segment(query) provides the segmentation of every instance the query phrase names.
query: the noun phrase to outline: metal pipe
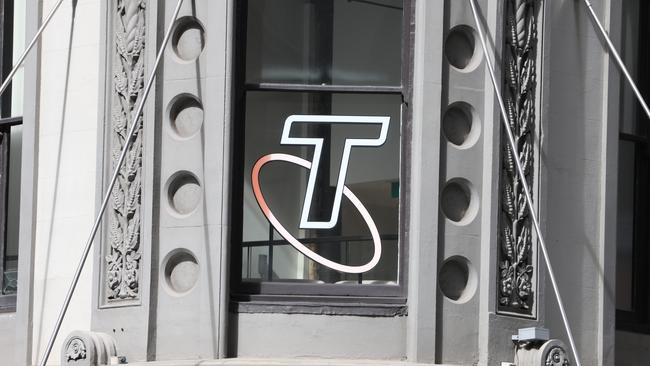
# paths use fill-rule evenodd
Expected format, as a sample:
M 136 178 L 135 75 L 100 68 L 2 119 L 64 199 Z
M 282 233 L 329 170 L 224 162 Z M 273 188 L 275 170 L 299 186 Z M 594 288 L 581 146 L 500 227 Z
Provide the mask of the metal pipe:
M 35 45 L 46 27 L 49 23 L 60 6 L 64 0 L 59 0 L 54 6 L 43 22 L 33 38 L 26 48 L 23 53 L 6 78 L 0 87 L 0 95 L 2 95 L 6 89 L 11 83 L 15 75 L 25 60 L 31 50 Z M 75 0 L 72 2 L 76 2 Z
M 70 303 L 93 243 L 96 234 L 101 223 L 102 218 L 112 194 L 112 191 L 118 177 L 119 172 L 127 154 L 140 121 L 140 116 L 143 111 L 145 103 L 153 85 L 158 67 L 163 57 L 165 49 L 169 41 L 174 24 L 180 11 L 183 0 L 179 0 L 174 11 L 158 53 L 142 97 L 138 106 L 132 117 L 133 122 L 128 133 L 125 144 L 121 152 L 114 171 L 93 226 L 70 286 L 67 293 L 42 359 L 39 365 L 45 366 L 47 362 Z
M 594 10 L 590 0 L 583 0 L 588 10 L 591 17 L 596 24 L 601 35 L 604 39 L 611 54 L 633 90 L 635 95 L 642 107 L 650 122 L 650 109 L 623 61 L 615 47 L 610 37 L 598 17 Z
M 478 33 L 484 53 L 488 71 L 497 97 L 504 127 L 508 138 L 508 142 L 513 152 L 516 168 L 519 178 L 525 184 L 522 184 L 524 190 L 526 202 L 537 234 L 539 244 L 543 254 L 548 272 L 569 340 L 572 351 L 574 355 L 577 366 L 581 365 L 574 339 L 571 330 L 555 276 L 550 260 L 545 242 L 529 188 L 526 183 L 527 181 L 520 159 L 514 137 L 509 125 L 509 119 L 501 93 L 500 85 L 497 81 L 484 34 L 478 14 L 477 6 L 474 0 L 469 0 L 472 10 Z

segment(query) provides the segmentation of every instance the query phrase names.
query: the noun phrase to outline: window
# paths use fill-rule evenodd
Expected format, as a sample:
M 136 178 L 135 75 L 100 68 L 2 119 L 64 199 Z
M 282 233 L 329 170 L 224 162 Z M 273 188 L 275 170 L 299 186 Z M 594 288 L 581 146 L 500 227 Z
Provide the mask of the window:
M 650 333 L 650 293 L 647 288 L 650 282 L 648 239 L 648 235 L 650 204 L 650 147 L 648 143 L 649 126 L 644 113 L 628 86 L 623 84 L 621 102 L 622 108 L 619 143 L 617 224 L 617 249 L 616 286 L 617 328 L 632 331 Z M 625 24 L 624 35 L 624 54 L 631 69 L 636 75 L 642 93 L 647 96 L 650 84 L 650 73 L 639 65 L 647 65 L 650 55 L 646 47 L 650 30 L 646 20 L 650 14 L 650 8 L 646 1 L 626 1 L 624 7 Z
M 20 173 L 22 142 L 22 117 L 19 116 L 22 104 L 22 83 L 19 75 L 12 84 L 0 98 L 0 311 L 11 311 L 15 309 L 17 286 L 18 260 L 18 240 L 20 184 Z M 22 39 L 23 35 L 18 26 L 14 33 L 14 10 L 23 10 L 24 3 L 20 5 L 20 9 L 14 9 L 12 1 L 2 1 L 0 5 L 0 20 L 2 24 L 0 28 L 0 61 L 0 68 L 4 79 L 11 69 L 14 54 L 21 50 L 13 46 L 24 43 Z
M 400 241 L 400 189 L 403 116 L 408 115 L 404 83 L 407 63 L 401 60 L 409 43 L 405 40 L 408 1 L 396 0 L 353 1 L 345 0 L 249 0 L 238 2 L 237 16 L 236 95 L 233 190 L 232 212 L 233 216 L 232 285 L 234 299 L 243 301 L 268 296 L 322 295 L 371 298 L 403 302 L 404 288 L 403 267 L 404 243 Z M 381 245 L 381 255 L 376 258 L 376 243 Z
M 4 307 L 15 305 L 15 295 L 17 291 L 18 257 L 18 239 L 20 184 L 21 141 L 22 137 L 21 127 L 22 117 L 9 117 L 0 119 L 0 168 L 0 271 L 2 278 L 0 282 L 0 311 Z

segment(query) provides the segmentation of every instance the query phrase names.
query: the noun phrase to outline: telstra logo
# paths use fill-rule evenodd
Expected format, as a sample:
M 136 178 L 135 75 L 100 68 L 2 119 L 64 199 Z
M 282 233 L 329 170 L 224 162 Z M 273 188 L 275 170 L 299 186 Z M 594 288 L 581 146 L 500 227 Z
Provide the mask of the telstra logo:
M 381 256 L 381 240 L 375 224 L 367 210 L 357 197 L 345 185 L 345 181 L 352 147 L 358 146 L 367 147 L 379 147 L 385 143 L 389 127 L 390 117 L 361 116 L 300 115 L 292 115 L 285 120 L 281 140 L 282 145 L 314 146 L 313 162 L 310 162 L 297 156 L 279 153 L 269 154 L 262 157 L 255 163 L 252 172 L 252 186 L 255 197 L 264 215 L 279 234 L 301 253 L 320 264 L 335 270 L 348 273 L 364 273 L 375 267 Z M 259 172 L 265 164 L 272 161 L 283 161 L 295 164 L 310 170 L 306 192 L 299 227 L 303 229 L 330 229 L 337 225 L 341 204 L 342 196 L 346 197 L 357 209 L 365 221 L 370 231 L 374 246 L 374 253 L 372 258 L 368 263 L 358 266 L 351 266 L 338 263 L 325 258 L 311 250 L 290 234 L 273 214 L 263 196 L 259 182 Z M 381 126 L 379 137 L 367 138 L 349 138 L 345 141 L 331 214 L 328 221 L 310 221 L 309 217 L 324 140 L 323 138 L 290 137 L 291 126 L 295 123 L 334 124 L 372 124 Z

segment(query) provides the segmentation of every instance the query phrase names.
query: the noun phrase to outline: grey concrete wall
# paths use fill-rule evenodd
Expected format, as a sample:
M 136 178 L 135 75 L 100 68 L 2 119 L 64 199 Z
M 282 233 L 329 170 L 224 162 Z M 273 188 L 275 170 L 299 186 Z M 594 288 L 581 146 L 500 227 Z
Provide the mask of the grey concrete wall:
M 472 364 L 479 362 L 479 308 L 483 287 L 479 285 L 489 279 L 480 275 L 488 263 L 484 263 L 481 256 L 482 237 L 490 234 L 481 227 L 483 215 L 491 212 L 490 205 L 484 206 L 484 183 L 493 179 L 484 179 L 486 172 L 483 150 L 486 143 L 489 147 L 492 141 L 486 141 L 484 131 L 491 128 L 491 104 L 485 101 L 485 91 L 489 84 L 483 61 L 485 56 L 481 48 L 469 2 L 445 1 L 443 34 L 444 43 L 438 51 L 443 60 L 441 73 L 442 80 L 440 152 L 439 228 L 438 243 L 438 258 L 434 263 L 438 272 L 436 312 L 436 363 L 449 363 Z M 470 134 L 454 143 L 454 138 L 450 133 L 453 129 L 444 123 L 457 125 L 461 123 L 453 117 L 459 102 L 466 107 L 465 113 L 470 115 Z M 484 16 L 488 8 L 487 1 L 479 1 Z M 496 158 L 490 155 L 488 161 Z
M 379 317 L 359 317 L 292 314 L 238 314 L 230 317 L 230 348 L 232 357 L 249 357 L 332 358 L 357 359 L 396 360 L 405 359 L 405 337 L 406 317 L 383 318 Z
M 93 111 L 93 76 L 96 71 L 96 41 L 98 28 L 94 27 L 98 1 L 79 1 L 77 7 L 63 6 L 42 37 L 41 46 L 34 49 L 25 63 L 25 89 L 23 113 L 24 117 L 20 201 L 21 206 L 19 240 L 19 288 L 16 313 L 12 315 L 0 315 L 1 334 L 0 349 L 5 364 L 22 366 L 33 362 L 42 355 L 43 339 L 48 338 L 73 270 L 68 257 L 81 252 L 77 246 L 83 245 L 82 230 L 72 229 L 78 227 L 90 227 L 92 205 L 86 198 L 93 195 L 95 162 L 94 155 L 95 119 L 85 116 Z M 86 314 L 89 309 L 89 287 L 81 284 L 62 331 L 88 326 Z M 26 22 L 17 21 L 16 26 L 24 26 L 28 42 L 39 25 L 44 8 L 50 11 L 53 1 L 26 3 Z M 54 348 L 50 364 L 58 362 L 58 343 Z M 69 100 L 73 100 L 86 108 L 78 108 Z M 90 189 L 76 189 L 76 185 L 86 187 Z
M 40 72 L 41 80 L 38 90 L 33 92 L 40 94 L 40 102 L 31 108 L 38 108 L 38 134 L 39 142 L 37 160 L 38 169 L 35 238 L 33 257 L 33 334 L 33 360 L 41 358 L 70 284 L 95 216 L 96 156 L 98 82 L 100 0 L 81 0 L 74 6 L 70 2 L 60 8 L 41 39 Z M 90 329 L 93 261 L 88 261 L 60 331 L 63 336 L 58 338 L 54 346 L 49 364 L 58 364 L 61 343 L 66 334 L 76 329 Z M 54 1 L 44 1 L 42 6 L 46 15 L 52 7 Z
M 86 116 L 93 113 L 95 104 L 93 82 L 96 75 L 98 29 L 96 19 L 99 1 L 78 1 L 76 8 L 63 5 L 41 39 L 41 45 L 33 50 L 25 63 L 25 89 L 23 113 L 24 117 L 20 200 L 19 263 L 19 288 L 16 314 L 0 314 L 0 349 L 5 365 L 21 365 L 31 364 L 41 357 L 45 341 L 49 336 L 74 269 L 68 262 L 79 258 L 86 231 L 78 228 L 89 228 L 93 209 L 92 199 L 94 186 L 96 119 Z M 86 272 L 61 332 L 89 326 L 90 295 Z M 15 26 L 24 27 L 28 42 L 39 25 L 44 7 L 48 13 L 53 1 L 26 3 L 26 22 L 17 21 Z M 54 347 L 50 364 L 58 363 L 58 342 Z
M 545 42 L 545 54 L 548 66 L 544 86 L 549 92 L 545 102 L 545 119 L 542 149 L 543 179 L 542 186 L 549 252 L 583 364 L 588 365 L 613 365 L 613 345 L 612 341 L 614 310 L 611 304 L 613 293 L 610 276 L 613 276 L 612 253 L 611 217 L 606 214 L 615 211 L 605 193 L 617 190 L 612 186 L 612 172 L 609 164 L 616 155 L 612 140 L 616 138 L 618 121 L 610 116 L 611 101 L 608 94 L 618 95 L 617 84 L 610 81 L 609 74 L 612 69 L 582 2 L 566 0 L 547 2 Z M 567 340 L 552 289 L 547 280 L 545 296 L 547 323 L 553 337 Z M 615 1 L 594 1 L 594 7 L 608 25 Z
M 13 363 L 16 358 L 16 349 L 14 345 L 16 344 L 16 336 L 17 330 L 16 313 L 6 313 L 4 314 L 0 314 L 0 353 L 4 359 L 9 361 Z
M 409 309 L 406 338 L 406 354 L 409 361 L 426 362 L 433 362 L 435 357 L 436 312 L 437 290 L 437 269 L 434 264 L 437 260 L 438 252 L 437 247 L 439 212 L 438 206 L 440 150 L 440 116 L 442 87 L 442 65 L 443 23 L 444 15 L 441 10 L 445 5 L 443 0 L 416 2 L 414 21 L 415 25 L 414 48 L 413 113 L 411 149 L 410 156 L 412 171 L 410 175 L 410 189 L 406 197 L 410 202 L 409 213 L 410 217 L 408 234 L 402 240 L 409 240 L 409 254 L 408 271 L 409 277 L 407 302 Z
M 154 224 L 159 230 L 154 235 L 155 254 L 152 293 L 155 303 L 151 317 L 151 340 L 150 357 L 161 360 L 196 358 L 216 358 L 225 353 L 224 344 L 225 314 L 227 303 L 225 280 L 228 270 L 225 252 L 230 243 L 224 239 L 229 221 L 227 183 L 230 179 L 228 167 L 230 157 L 228 153 L 230 100 L 228 91 L 231 84 L 230 65 L 230 45 L 232 34 L 232 1 L 198 0 L 184 3 L 162 66 L 157 101 L 155 169 Z M 164 2 L 157 24 L 167 26 L 176 2 Z M 184 177 L 194 177 L 188 182 Z

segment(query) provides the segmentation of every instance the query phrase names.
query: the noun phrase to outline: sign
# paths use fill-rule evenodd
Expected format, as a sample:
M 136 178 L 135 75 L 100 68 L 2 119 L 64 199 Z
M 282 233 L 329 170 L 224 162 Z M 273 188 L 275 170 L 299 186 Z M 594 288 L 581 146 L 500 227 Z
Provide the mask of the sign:
M 281 140 L 282 145 L 314 146 L 313 158 L 311 162 L 293 155 L 278 153 L 274 153 L 263 156 L 255 164 L 252 170 L 252 181 L 253 193 L 264 215 L 279 234 L 295 248 L 306 256 L 320 264 L 335 270 L 348 273 L 365 273 L 376 266 L 381 256 L 381 240 L 374 221 L 363 204 L 345 185 L 345 180 L 352 148 L 356 146 L 371 147 L 378 147 L 386 143 L 390 117 L 356 116 L 300 115 L 292 115 L 285 120 Z M 259 176 L 260 171 L 264 165 L 272 161 L 282 161 L 292 163 L 310 170 L 305 198 L 303 205 L 299 228 L 304 229 L 330 229 L 337 225 L 341 204 L 342 197 L 345 196 L 359 212 L 369 228 L 374 243 L 374 253 L 372 258 L 368 263 L 358 266 L 350 266 L 335 262 L 321 256 L 304 245 L 286 230 L 273 214 L 265 200 L 260 187 Z M 345 139 L 343 151 L 331 215 L 327 221 L 309 220 L 309 213 L 311 208 L 318 169 L 321 160 L 324 138 L 302 137 L 292 137 L 290 133 L 292 125 L 296 123 L 333 124 L 374 124 L 381 127 L 379 137 L 359 138 L 349 138 Z

